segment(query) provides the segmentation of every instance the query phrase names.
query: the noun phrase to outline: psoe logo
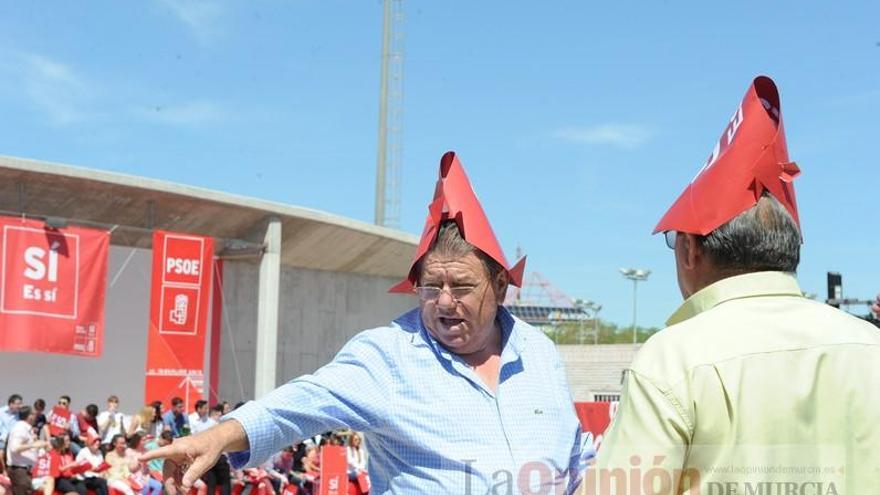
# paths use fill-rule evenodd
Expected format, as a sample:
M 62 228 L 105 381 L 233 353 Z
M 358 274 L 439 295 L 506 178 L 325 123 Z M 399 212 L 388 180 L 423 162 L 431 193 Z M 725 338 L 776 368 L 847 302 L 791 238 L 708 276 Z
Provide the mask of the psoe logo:
M 202 262 L 205 246 L 204 239 L 193 237 L 173 235 L 169 234 L 165 237 L 164 248 L 163 283 L 192 285 L 196 286 L 201 284 L 204 269 Z
M 159 333 L 164 334 L 189 335 L 195 336 L 199 334 L 199 322 L 198 318 L 200 301 L 198 287 L 169 285 L 161 287 L 160 302 L 160 312 Z
M 174 307 L 170 310 L 169 317 L 169 321 L 177 325 L 184 325 L 187 321 L 189 297 L 185 294 L 178 294 L 174 296 Z
M 5 225 L 2 234 L 2 264 L 0 268 L 2 283 L 0 287 L 0 312 L 10 314 L 26 314 L 76 320 L 78 313 L 79 267 L 80 241 L 79 235 L 62 232 L 50 232 L 40 229 Z

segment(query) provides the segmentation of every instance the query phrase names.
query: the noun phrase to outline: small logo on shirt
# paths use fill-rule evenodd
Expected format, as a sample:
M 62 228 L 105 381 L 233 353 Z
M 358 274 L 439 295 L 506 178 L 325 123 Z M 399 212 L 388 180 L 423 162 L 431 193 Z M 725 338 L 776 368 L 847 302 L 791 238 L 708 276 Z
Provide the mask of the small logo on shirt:
M 539 409 L 535 409 L 534 412 L 535 415 L 541 415 L 543 414 L 543 410 Z

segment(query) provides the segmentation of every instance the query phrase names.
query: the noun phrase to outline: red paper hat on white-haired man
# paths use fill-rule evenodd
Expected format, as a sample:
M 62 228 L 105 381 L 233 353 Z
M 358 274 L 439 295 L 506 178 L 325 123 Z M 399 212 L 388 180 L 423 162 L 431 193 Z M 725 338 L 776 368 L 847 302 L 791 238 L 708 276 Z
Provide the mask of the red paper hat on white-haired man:
M 797 165 L 789 160 L 784 130 L 779 94 L 775 84 L 768 76 L 758 76 L 753 82 L 703 168 L 665 214 L 654 229 L 654 233 L 670 231 L 706 235 L 755 205 L 766 190 L 785 207 L 800 227 L 793 181 L 800 171 Z
M 388 292 L 397 293 L 412 293 L 418 280 L 416 266 L 429 250 L 436 240 L 440 225 L 447 220 L 455 221 L 463 238 L 502 266 L 508 274 L 509 282 L 513 285 L 521 287 L 526 257 L 519 260 L 513 267 L 509 266 L 480 203 L 456 154 L 451 151 L 444 154 L 440 162 L 440 176 L 437 182 L 433 200 L 428 206 L 429 211 L 420 241 L 407 278 L 391 288 Z

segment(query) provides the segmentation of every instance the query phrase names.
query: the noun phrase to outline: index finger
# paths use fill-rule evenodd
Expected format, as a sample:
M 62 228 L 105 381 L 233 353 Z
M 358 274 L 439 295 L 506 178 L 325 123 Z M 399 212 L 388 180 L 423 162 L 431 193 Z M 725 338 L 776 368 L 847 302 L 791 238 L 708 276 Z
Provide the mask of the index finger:
M 137 459 L 141 462 L 145 462 L 157 459 L 176 458 L 184 456 L 185 454 L 179 443 L 173 443 L 166 446 L 158 448 L 154 450 L 148 451 L 140 455 Z

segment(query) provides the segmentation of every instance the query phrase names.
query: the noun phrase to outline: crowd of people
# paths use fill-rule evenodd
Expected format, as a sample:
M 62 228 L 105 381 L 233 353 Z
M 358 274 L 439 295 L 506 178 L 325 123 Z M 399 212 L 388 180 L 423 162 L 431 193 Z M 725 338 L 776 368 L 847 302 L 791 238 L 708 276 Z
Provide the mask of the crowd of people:
M 27 406 L 21 394 L 11 394 L 0 412 L 0 495 L 51 495 L 58 493 L 69 495 L 160 495 L 174 490 L 165 484 L 163 460 L 139 461 L 141 454 L 171 444 L 177 438 L 201 432 L 218 423 L 223 415 L 235 408 L 226 401 L 211 406 L 204 400 L 197 401 L 193 411 L 187 415 L 183 399 L 172 398 L 170 410 L 164 411 L 162 401 L 155 401 L 131 415 L 120 412 L 118 396 L 110 395 L 103 412 L 93 403 L 77 412 L 71 408 L 71 397 L 62 395 L 51 409 L 42 398 Z M 351 431 L 330 432 L 285 448 L 257 468 L 234 470 L 224 455 L 194 486 L 192 495 L 274 495 L 284 493 L 291 495 L 310 495 L 317 492 L 317 484 L 320 478 L 320 450 L 327 444 L 344 446 L 347 451 L 349 479 L 355 481 L 366 472 L 366 454 L 360 435 Z

